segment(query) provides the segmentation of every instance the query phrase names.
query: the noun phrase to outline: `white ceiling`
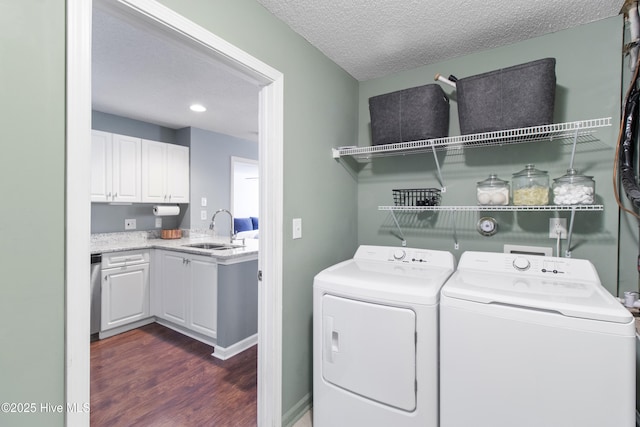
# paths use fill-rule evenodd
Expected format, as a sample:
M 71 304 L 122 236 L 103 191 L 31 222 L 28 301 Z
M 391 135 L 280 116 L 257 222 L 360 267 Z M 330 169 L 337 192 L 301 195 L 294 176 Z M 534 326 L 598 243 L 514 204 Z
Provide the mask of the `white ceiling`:
M 93 15 L 92 64 L 92 106 L 94 110 L 126 117 L 176 129 L 190 126 L 226 134 L 248 140 L 257 141 L 258 129 L 258 86 L 227 66 L 214 60 L 203 50 L 187 40 L 174 37 L 170 31 L 163 30 L 144 20 L 120 13 L 116 10 L 94 7 Z M 208 108 L 205 113 L 193 113 L 188 107 L 193 103 L 199 103 Z
M 429 64 L 481 50 L 489 49 L 617 15 L 622 8 L 624 0 L 465 0 L 450 2 L 430 0 L 256 0 L 358 80 L 362 81 Z M 142 20 L 111 13 L 94 6 L 92 66 L 93 70 L 93 109 L 177 129 L 192 126 L 257 141 L 258 125 L 258 87 L 182 39 L 177 40 Z M 203 103 L 209 110 L 199 116 L 187 108 L 193 102 Z

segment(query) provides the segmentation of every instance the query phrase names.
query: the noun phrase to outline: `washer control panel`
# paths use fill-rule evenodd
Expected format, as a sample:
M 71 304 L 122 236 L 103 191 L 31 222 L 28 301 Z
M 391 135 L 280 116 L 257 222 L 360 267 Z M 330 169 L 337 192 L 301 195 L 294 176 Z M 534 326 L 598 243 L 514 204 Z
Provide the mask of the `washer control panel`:
M 518 254 L 495 253 L 485 252 L 465 252 L 462 256 L 458 265 L 458 269 L 473 270 L 495 273 L 515 274 L 526 276 L 570 278 L 577 280 L 592 280 L 598 277 L 595 268 L 588 260 L 567 258 L 563 258 Z

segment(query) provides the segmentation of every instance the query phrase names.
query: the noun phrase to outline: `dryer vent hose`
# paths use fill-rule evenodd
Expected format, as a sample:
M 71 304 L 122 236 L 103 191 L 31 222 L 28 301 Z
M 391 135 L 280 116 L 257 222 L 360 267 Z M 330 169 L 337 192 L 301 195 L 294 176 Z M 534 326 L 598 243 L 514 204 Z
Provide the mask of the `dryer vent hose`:
M 636 209 L 640 209 L 640 189 L 637 182 L 635 174 L 635 146 L 637 142 L 638 134 L 638 128 L 640 93 L 637 87 L 638 75 L 638 66 L 636 66 L 624 101 L 620 128 L 617 147 L 616 161 L 614 165 L 614 190 L 616 199 L 621 209 L 635 216 L 640 219 L 638 214 L 624 207 L 618 198 L 617 183 L 618 178 L 622 186 L 626 195 Z M 640 58 L 638 64 L 640 66 Z
M 620 179 L 627 197 L 633 204 L 636 208 L 640 208 L 640 189 L 636 181 L 635 174 L 634 159 L 635 149 L 634 147 L 637 139 L 638 123 L 638 105 L 640 93 L 634 85 L 627 100 L 624 111 L 624 132 L 623 137 L 620 143 L 619 160 Z

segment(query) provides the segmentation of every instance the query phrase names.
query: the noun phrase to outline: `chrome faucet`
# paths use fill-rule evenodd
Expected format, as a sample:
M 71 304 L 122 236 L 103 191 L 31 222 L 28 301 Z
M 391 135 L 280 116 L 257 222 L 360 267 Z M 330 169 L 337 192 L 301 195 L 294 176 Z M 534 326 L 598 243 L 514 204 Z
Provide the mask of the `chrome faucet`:
M 234 220 L 233 216 L 230 211 L 229 211 L 225 209 L 220 209 L 216 211 L 212 217 L 212 221 L 209 227 L 211 229 L 210 230 L 214 231 L 215 223 L 215 219 L 218 213 L 225 212 L 230 216 L 230 243 L 232 243 L 236 236 L 236 234 L 234 230 Z

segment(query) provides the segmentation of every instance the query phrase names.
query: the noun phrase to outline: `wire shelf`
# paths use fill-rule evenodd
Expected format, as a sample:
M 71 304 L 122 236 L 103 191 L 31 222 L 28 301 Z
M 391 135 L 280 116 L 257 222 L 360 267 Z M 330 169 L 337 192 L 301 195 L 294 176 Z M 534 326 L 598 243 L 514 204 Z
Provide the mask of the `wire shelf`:
M 348 147 L 332 148 L 332 158 L 339 158 L 345 156 L 350 156 L 359 161 L 368 161 L 375 157 L 385 157 L 445 150 L 452 148 L 456 149 L 495 146 L 505 144 L 524 143 L 547 140 L 575 138 L 593 133 L 596 129 L 611 126 L 611 117 L 578 121 L 491 132 L 433 139 L 363 147 Z
M 460 211 L 471 212 L 494 211 L 582 211 L 604 211 L 604 205 L 555 205 L 533 206 L 518 206 L 508 205 L 506 206 L 379 206 L 377 210 L 382 211 L 411 212 L 432 211 L 447 211 L 451 212 Z

